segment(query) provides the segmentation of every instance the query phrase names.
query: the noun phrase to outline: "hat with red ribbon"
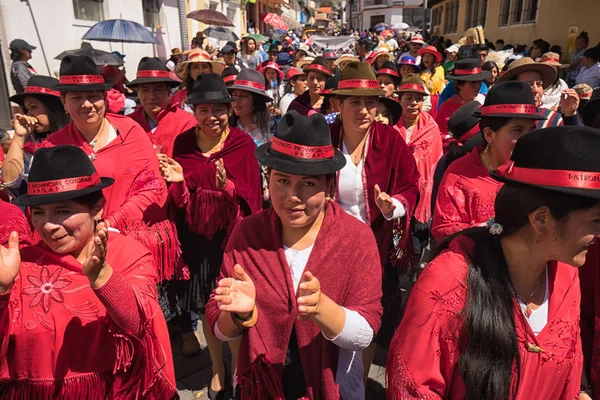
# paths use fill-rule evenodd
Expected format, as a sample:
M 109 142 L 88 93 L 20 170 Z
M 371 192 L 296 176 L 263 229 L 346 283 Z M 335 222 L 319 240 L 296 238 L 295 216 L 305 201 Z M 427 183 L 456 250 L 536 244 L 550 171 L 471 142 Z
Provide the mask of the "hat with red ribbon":
M 23 93 L 16 94 L 10 97 L 9 100 L 18 104 L 22 105 L 26 96 L 31 95 L 45 97 L 49 96 L 54 97 L 60 97 L 60 92 L 56 89 L 59 84 L 58 80 L 52 77 L 40 75 L 34 75 L 29 80 Z
M 480 117 L 519 118 L 523 119 L 544 120 L 547 118 L 539 115 L 534 95 L 529 84 L 524 82 L 514 81 L 508 81 L 493 86 L 487 95 L 484 104 L 473 112 L 473 116 Z
M 519 138 L 511 155 L 511 162 L 505 171 L 495 171 L 491 172 L 492 177 L 501 182 L 523 185 L 589 198 L 600 199 L 600 160 L 597 156 L 597 150 L 600 146 L 600 130 L 586 127 L 568 126 L 562 126 L 537 130 L 526 134 Z
M 151 83 L 165 83 L 171 87 L 176 87 L 180 83 L 170 78 L 169 72 L 162 61 L 156 57 L 143 57 L 139 62 L 135 80 L 128 83 L 127 86 L 132 87 L 142 84 Z
M 221 75 L 225 84 L 230 86 L 233 85 L 233 84 L 239 73 L 238 69 L 234 66 L 230 66 L 225 69 Z
M 78 147 L 67 145 L 59 145 L 48 148 L 41 148 L 36 151 L 29 174 L 27 194 L 17 197 L 13 203 L 19 206 L 35 206 L 56 203 L 73 199 L 99 191 L 114 183 L 114 179 L 99 176 L 92 162 L 84 151 Z
M 306 76 L 306 74 L 301 68 L 293 67 L 287 71 L 286 78 L 289 82 L 290 81 L 294 78 L 300 76 Z
M 332 72 L 329 68 L 328 63 L 322 56 L 317 56 L 319 57 L 314 58 L 310 64 L 303 67 L 303 71 L 307 73 L 307 74 L 312 71 L 321 73 L 327 76 L 332 76 Z
M 228 87 L 229 92 L 232 93 L 233 90 L 242 90 L 258 94 L 264 98 L 266 102 L 271 102 L 274 100 L 266 93 L 265 80 L 265 76 L 255 69 L 243 68 L 238 75 L 234 81 L 232 86 Z
M 61 62 L 59 72 L 59 84 L 55 89 L 62 93 L 77 91 L 97 91 L 95 90 L 105 91 L 111 88 L 111 84 L 106 82 L 103 76 L 99 73 L 98 68 L 93 60 L 87 56 L 65 56 Z
M 389 61 L 385 61 L 382 65 L 376 72 L 376 76 L 378 77 L 381 75 L 387 75 L 391 77 L 397 85 L 401 79 L 398 70 L 396 66 L 393 62 Z
M 438 65 L 442 60 L 442 54 L 438 52 L 438 51 L 434 46 L 428 45 L 418 50 L 418 55 L 422 57 L 426 54 L 431 54 L 435 59 L 435 61 Z
M 260 163 L 275 170 L 290 174 L 309 176 L 329 175 L 342 169 L 346 165 L 346 160 L 343 154 L 333 146 L 327 122 L 321 114 L 314 114 L 306 117 L 301 115 L 296 110 L 291 110 L 282 116 L 274 136 L 269 142 L 258 147 L 254 153 Z
M 382 96 L 386 93 L 381 87 L 370 64 L 366 62 L 349 62 L 341 72 L 340 79 L 336 89 L 331 90 L 332 93 L 336 95 L 355 96 Z
M 428 97 L 429 94 L 426 89 L 424 81 L 420 78 L 418 74 L 409 73 L 405 75 L 396 91 L 399 93 L 408 92 L 418 93 Z
M 279 66 L 276 62 L 268 62 L 264 67 L 260 68 L 259 72 L 264 75 L 266 80 L 266 70 L 270 68 L 274 70 L 277 74 L 279 81 L 282 81 L 284 78 L 284 74 L 281 70 Z
M 475 58 L 468 58 L 457 61 L 454 68 L 447 76 L 447 78 L 459 81 L 483 81 L 491 75 L 491 71 L 486 71 L 482 69 L 480 60 Z

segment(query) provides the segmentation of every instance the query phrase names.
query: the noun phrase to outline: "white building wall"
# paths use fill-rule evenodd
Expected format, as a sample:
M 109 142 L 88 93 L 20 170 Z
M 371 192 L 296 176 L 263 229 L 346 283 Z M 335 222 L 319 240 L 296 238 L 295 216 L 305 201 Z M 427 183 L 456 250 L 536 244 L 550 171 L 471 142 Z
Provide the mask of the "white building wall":
M 75 20 L 72 0 L 29 0 L 39 32 L 39 38 L 36 33 L 29 7 L 19 0 L 0 0 L 0 33 L 1 49 L 11 93 L 13 90 L 10 84 L 10 63 L 8 45 L 14 38 L 20 38 L 37 47 L 30 62 L 40 75 L 53 75 L 58 69 L 61 62 L 54 58 L 63 51 L 79 48 L 82 42 L 82 37 L 97 21 Z M 160 43 L 156 45 L 150 44 L 119 43 L 90 41 L 91 45 L 95 48 L 107 51 L 118 51 L 126 55 L 125 64 L 129 81 L 134 79 L 139 60 L 145 56 L 155 56 L 166 60 L 170 55 L 172 48 L 181 46 L 177 0 L 164 0 L 160 12 L 161 29 L 154 32 Z M 127 19 L 143 24 L 142 0 L 104 0 L 104 19 Z M 47 68 L 42 51 L 43 44 L 50 72 Z

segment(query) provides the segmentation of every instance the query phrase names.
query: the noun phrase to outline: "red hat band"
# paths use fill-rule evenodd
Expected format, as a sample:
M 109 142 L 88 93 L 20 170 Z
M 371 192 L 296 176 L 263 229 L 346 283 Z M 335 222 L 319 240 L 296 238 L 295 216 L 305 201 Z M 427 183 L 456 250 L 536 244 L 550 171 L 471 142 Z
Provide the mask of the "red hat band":
M 305 69 L 309 70 L 311 69 L 319 71 L 324 73 L 330 75 L 331 73 L 329 69 L 319 64 L 309 64 Z
M 34 93 L 41 94 L 46 94 L 55 96 L 60 97 L 60 92 L 43 87 L 33 86 L 27 86 L 24 91 L 25 93 L 29 93 L 36 94 Z
M 542 58 L 540 62 L 549 62 L 560 63 L 560 60 L 555 58 Z
M 44 195 L 79 190 L 95 186 L 101 183 L 101 180 L 97 172 L 89 176 L 77 177 L 56 180 L 36 182 L 29 182 L 27 191 L 30 196 Z
M 399 77 L 399 74 L 395 71 L 391 69 L 386 68 L 382 68 L 377 71 L 377 75 L 385 74 L 397 77 Z
M 223 81 L 226 83 L 234 82 L 237 77 L 237 75 L 231 75 L 223 77 Z
M 327 58 L 332 57 L 336 57 L 337 59 L 337 54 L 334 52 L 329 52 L 325 54 L 324 55 L 323 57 Z
M 239 86 L 243 86 L 247 87 L 261 90 L 265 91 L 265 87 L 264 85 L 257 82 L 244 80 L 235 80 L 233 85 Z
M 349 79 L 347 80 L 343 80 L 338 83 L 338 89 L 379 89 L 380 85 L 378 81 L 374 80 L 366 79 Z
M 497 114 L 528 114 L 533 115 L 538 113 L 538 109 L 535 105 L 527 104 L 501 104 L 495 105 L 485 106 L 481 107 L 481 116 L 487 116 Z
M 425 91 L 424 87 L 418 84 L 411 84 L 405 83 L 407 84 L 401 84 L 399 88 L 399 90 L 408 90 L 421 92 L 425 92 Z
M 483 72 L 481 68 L 474 68 L 472 69 L 455 69 L 453 73 L 455 75 L 476 75 Z
M 304 159 L 328 159 L 334 157 L 335 153 L 334 149 L 331 145 L 325 146 L 309 146 L 288 142 L 275 137 L 271 138 L 271 149 L 280 153 L 287 155 Z
M 139 78 L 146 78 L 150 77 L 163 78 L 169 78 L 169 74 L 168 71 L 162 70 L 141 70 L 137 72 L 136 77 Z
M 60 76 L 59 81 L 60 84 L 71 85 L 78 85 L 99 84 L 104 84 L 105 82 L 103 75 L 66 75 L 64 76 Z
M 515 180 L 519 182 L 542 186 L 560 187 L 569 188 L 596 189 L 600 189 L 600 173 L 596 172 L 582 171 L 556 170 L 532 169 L 529 168 L 515 167 L 513 162 L 503 175 L 507 178 Z

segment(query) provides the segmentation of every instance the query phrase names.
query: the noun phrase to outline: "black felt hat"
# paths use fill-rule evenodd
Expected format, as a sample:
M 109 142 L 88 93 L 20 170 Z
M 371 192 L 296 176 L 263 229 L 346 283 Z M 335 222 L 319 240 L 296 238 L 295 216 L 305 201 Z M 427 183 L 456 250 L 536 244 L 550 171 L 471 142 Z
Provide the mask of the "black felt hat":
M 524 119 L 544 120 L 547 118 L 539 115 L 534 96 L 530 85 L 524 82 L 514 81 L 508 81 L 496 85 L 489 91 L 482 107 L 475 110 L 473 115 L 477 117 L 525 118 Z
M 564 126 L 536 130 L 521 137 L 517 142 L 511 157 L 512 162 L 505 172 L 495 171 L 491 172 L 492 177 L 501 182 L 512 183 L 596 199 L 600 199 L 600 160 L 597 154 L 600 147 L 600 130 L 586 127 Z
M 230 96 L 227 90 L 228 89 L 220 75 L 213 73 L 199 75 L 192 87 L 188 87 L 188 95 L 185 100 L 189 104 L 221 104 L 234 102 L 236 100 Z
M 324 90 L 319 93 L 322 95 L 333 95 L 332 90 L 337 88 L 339 81 L 339 76 L 335 75 L 327 79 Z
M 238 69 L 234 66 L 230 66 L 226 68 L 225 69 L 221 75 L 226 85 L 229 84 L 233 84 L 239 73 Z
M 147 83 L 166 83 L 171 87 L 175 87 L 179 85 L 179 82 L 174 80 L 169 77 L 169 72 L 166 68 L 164 63 L 158 57 L 143 57 L 139 62 L 135 80 L 131 81 L 126 85 L 131 87 Z
M 286 173 L 298 175 L 313 176 L 327 175 L 340 170 L 346 165 L 346 159 L 341 152 L 333 147 L 327 122 L 321 114 L 315 114 L 306 117 L 301 115 L 296 111 L 292 110 L 283 115 L 275 135 L 270 142 L 262 145 L 256 149 L 255 156 L 261 163 L 273 169 Z
M 9 100 L 22 105 L 26 96 L 30 95 L 60 97 L 60 92 L 56 89 L 59 84 L 58 80 L 52 77 L 40 75 L 34 75 L 29 79 L 26 87 L 23 93 L 17 94 L 10 97 Z
M 450 79 L 462 81 L 482 81 L 490 76 L 492 72 L 488 71 L 482 70 L 481 66 L 481 62 L 479 59 L 471 58 L 466 58 L 456 62 L 453 71 L 448 74 L 446 78 Z
M 266 102 L 272 102 L 273 100 L 266 92 L 265 78 L 263 74 L 256 70 L 255 69 L 243 68 L 238 75 L 233 84 L 227 89 L 231 92 L 236 89 L 243 90 L 258 94 L 264 98 Z
M 387 61 L 382 64 L 381 68 L 377 69 L 376 76 L 385 75 L 391 76 L 397 86 L 399 84 L 402 78 L 400 76 L 397 68 L 394 62 L 388 61 Z
M 586 103 L 581 112 L 581 116 L 583 123 L 587 126 L 594 126 L 597 119 L 600 114 L 600 87 L 593 90 L 590 100 Z
M 55 203 L 80 197 L 103 189 L 114 183 L 114 179 L 99 176 L 92 162 L 84 151 L 77 146 L 59 145 L 54 147 L 37 149 L 29 174 L 27 190 L 27 194 L 17 197 L 13 203 L 19 206 L 35 206 Z
M 465 142 L 480 132 L 479 127 L 480 117 L 473 114 L 481 105 L 478 101 L 472 101 L 465 104 L 452 114 L 448 121 L 448 130 L 452 133 L 453 137 L 461 142 Z
M 402 107 L 399 102 L 394 99 L 383 96 L 379 97 L 379 101 L 383 103 L 390 112 L 389 118 L 390 120 L 390 125 L 394 125 L 398 122 L 402 115 Z
M 103 76 L 99 73 L 98 68 L 93 60 L 87 56 L 66 56 L 61 61 L 59 73 L 59 84 L 56 89 L 60 92 L 85 91 L 93 91 L 98 90 L 105 91 L 111 88 L 111 84 L 106 82 Z

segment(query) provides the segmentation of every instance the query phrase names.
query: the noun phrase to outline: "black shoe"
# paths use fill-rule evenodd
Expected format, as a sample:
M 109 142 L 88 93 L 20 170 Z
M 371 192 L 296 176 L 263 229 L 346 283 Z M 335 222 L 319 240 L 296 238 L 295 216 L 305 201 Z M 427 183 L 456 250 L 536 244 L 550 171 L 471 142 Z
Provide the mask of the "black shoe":
M 226 390 L 216 391 L 212 390 L 209 383 L 208 394 L 208 396 L 209 400 L 226 400 Z

